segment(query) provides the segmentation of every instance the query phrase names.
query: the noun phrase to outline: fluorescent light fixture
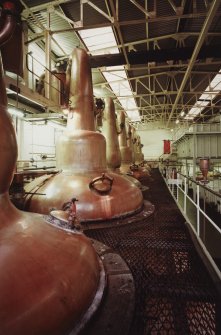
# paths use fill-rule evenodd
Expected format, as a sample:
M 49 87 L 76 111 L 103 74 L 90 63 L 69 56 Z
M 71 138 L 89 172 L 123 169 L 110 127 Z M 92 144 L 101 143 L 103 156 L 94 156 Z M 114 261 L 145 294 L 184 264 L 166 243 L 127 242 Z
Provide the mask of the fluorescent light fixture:
M 180 115 L 182 118 L 185 114 L 186 113 L 182 110 L 180 114 Z
M 130 86 L 124 66 L 107 67 L 108 71 L 102 71 L 103 76 L 104 76 L 112 90 L 115 95 L 129 118 L 133 121 L 140 121 L 141 119 L 136 103 L 135 99 L 133 97 L 133 93 Z M 113 31 L 111 27 L 105 27 L 103 28 L 86 29 L 78 32 L 92 55 L 97 55 L 106 54 L 106 50 L 108 47 L 108 53 L 119 53 L 116 40 Z
M 109 53 L 119 53 L 117 46 L 116 40 L 111 27 L 103 27 L 101 28 L 87 29 L 80 31 L 79 32 L 80 35 L 88 49 L 91 53 L 93 55 L 99 55 L 106 54 L 107 52 L 105 49 L 109 47 L 108 52 Z
M 23 118 L 24 116 L 24 112 L 14 107 L 8 107 L 8 111 L 10 114 L 20 118 Z
M 179 122 L 178 118 L 175 122 L 177 125 Z

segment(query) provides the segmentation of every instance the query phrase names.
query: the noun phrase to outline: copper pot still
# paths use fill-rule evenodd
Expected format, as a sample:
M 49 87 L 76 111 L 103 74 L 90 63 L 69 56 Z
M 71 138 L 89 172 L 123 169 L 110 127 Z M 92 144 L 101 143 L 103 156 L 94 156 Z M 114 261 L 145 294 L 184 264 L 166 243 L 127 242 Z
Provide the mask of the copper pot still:
M 210 166 L 210 162 L 209 158 L 205 157 L 204 158 L 200 158 L 199 163 L 200 169 L 202 173 L 203 177 L 203 182 L 208 182 L 208 178 L 207 177 Z
M 105 99 L 105 109 L 103 115 L 103 126 L 102 131 L 105 136 L 106 140 L 107 148 L 106 152 L 107 162 L 108 167 L 115 172 L 122 175 L 127 179 L 137 186 L 138 188 L 142 189 L 142 185 L 137 179 L 122 172 L 119 168 L 121 165 L 121 155 L 119 143 L 118 139 L 118 135 L 124 130 L 124 126 L 122 123 L 118 132 L 117 126 L 114 103 L 112 98 L 109 97 Z M 127 172 L 129 167 L 127 165 Z
M 56 152 L 57 166 L 60 171 L 57 175 L 44 177 L 37 179 L 32 183 L 27 186 L 26 191 L 44 194 L 43 196 L 35 194 L 27 196 L 25 204 L 25 208 L 29 211 L 46 214 L 52 208 L 59 210 L 71 199 L 75 197 L 79 200 L 77 203 L 77 214 L 81 222 L 107 220 L 127 215 L 131 215 L 135 212 L 141 210 L 143 205 L 143 197 L 141 192 L 133 183 L 119 175 L 108 170 L 106 159 L 106 141 L 104 136 L 100 133 L 95 131 L 95 122 L 93 93 L 91 71 L 89 64 L 89 58 L 85 50 L 76 47 L 72 53 L 66 75 L 67 81 L 66 86 L 70 104 L 67 119 L 67 126 L 65 131 L 58 140 L 56 147 Z
M 62 230 L 50 225 L 48 217 L 37 214 L 23 212 L 15 208 L 10 201 L 8 192 L 14 174 L 17 157 L 17 148 L 16 137 L 11 118 L 7 111 L 7 99 L 5 86 L 3 78 L 3 70 L 0 56 L 0 159 L 1 163 L 0 176 L 0 299 L 0 333 L 6 335 L 26 335 L 35 334 L 60 335 L 67 334 L 72 331 L 77 335 L 77 330 L 81 328 L 81 321 L 84 316 L 89 317 L 92 304 L 97 297 L 102 295 L 104 284 L 104 274 L 102 266 L 90 241 L 82 233 Z M 10 23 L 5 26 L 3 22 L 3 27 L 0 33 L 0 42 L 5 39 L 4 30 L 10 37 Z M 9 6 L 14 4 L 7 1 L 7 15 L 11 15 Z
M 133 164 L 130 165 L 130 172 L 133 177 L 139 180 L 150 176 L 150 167 L 146 164 L 144 160 L 144 156 L 142 152 L 142 146 L 140 137 L 136 132 L 136 131 L 134 127 L 130 127 L 131 135 L 130 133 L 131 138 L 131 142 L 133 154 L 134 161 L 133 159 Z

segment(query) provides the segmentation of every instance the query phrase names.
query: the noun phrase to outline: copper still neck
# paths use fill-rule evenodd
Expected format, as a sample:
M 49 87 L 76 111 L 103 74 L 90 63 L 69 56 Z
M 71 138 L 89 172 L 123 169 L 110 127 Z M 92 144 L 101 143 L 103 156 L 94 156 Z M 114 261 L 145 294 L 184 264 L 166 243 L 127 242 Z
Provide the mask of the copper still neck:
M 121 164 L 121 156 L 119 144 L 118 139 L 117 129 L 116 122 L 115 109 L 113 99 L 109 97 L 108 96 L 105 100 L 105 107 L 103 117 L 103 133 L 106 139 L 106 150 L 107 166 L 112 169 L 119 168 Z
M 125 147 L 127 146 L 127 142 L 126 129 L 124 126 L 120 134 L 119 135 L 119 143 L 120 147 Z M 123 111 L 120 111 L 119 118 L 119 124 L 121 124 L 125 125 L 125 115 Z
M 132 136 L 131 125 L 129 124 L 128 123 L 126 129 L 127 127 L 127 143 L 128 147 L 132 148 Z
M 119 124 L 123 124 L 122 130 L 119 135 L 119 141 L 120 149 L 121 153 L 122 165 L 127 164 L 131 164 L 133 159 L 132 156 L 132 152 L 131 148 L 127 145 L 127 137 L 125 123 L 125 115 L 123 111 L 121 111 L 119 115 Z
M 67 128 L 69 131 L 76 130 L 86 130 L 95 131 L 94 105 L 93 92 L 92 82 L 92 78 L 88 55 L 85 50 L 76 47 L 73 51 L 69 61 L 66 74 L 66 92 L 69 97 L 69 110 L 67 124 Z
M 67 130 L 59 139 L 56 146 L 57 167 L 62 170 L 67 172 L 69 171 L 83 173 L 87 171 L 103 171 L 106 167 L 106 143 L 103 135 L 95 131 L 94 102 L 92 84 L 92 78 L 90 69 L 89 58 L 85 50 L 77 48 L 72 52 L 71 61 L 67 70 L 67 85 L 69 92 L 70 107 L 68 115 L 67 126 Z

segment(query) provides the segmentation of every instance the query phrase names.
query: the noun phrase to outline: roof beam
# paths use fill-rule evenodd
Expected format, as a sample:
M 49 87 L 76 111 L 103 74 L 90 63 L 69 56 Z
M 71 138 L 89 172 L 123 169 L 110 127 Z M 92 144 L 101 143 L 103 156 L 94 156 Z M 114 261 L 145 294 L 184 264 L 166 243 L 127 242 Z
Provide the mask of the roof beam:
M 71 2 L 73 0 L 58 0 L 54 1 L 49 1 L 43 4 L 35 6 L 29 6 L 29 9 L 31 9 L 32 12 L 36 12 L 40 11 L 45 10 L 50 6 L 59 6 L 59 5 Z M 24 15 L 29 14 L 29 10 L 27 8 L 25 9 L 24 9 L 22 14 Z M 24 3 L 22 0 L 21 3 Z
M 111 22 L 113 23 L 114 21 L 113 17 L 110 16 L 98 7 L 93 3 L 91 1 L 87 0 L 84 0 L 81 2 L 86 3 L 89 5 L 98 12 Z
M 155 16 L 155 13 L 151 12 L 149 12 L 138 3 L 136 2 L 138 1 L 132 0 L 129 1 L 133 4 L 141 11 L 148 17 L 152 17 Z
M 207 45 L 202 47 L 203 40 L 200 44 L 198 42 L 195 48 L 189 47 L 168 49 L 156 50 L 146 50 L 128 53 L 127 56 L 130 65 L 141 64 L 145 64 L 152 61 L 159 62 L 170 60 L 184 60 L 191 59 L 187 69 L 188 77 L 197 58 L 198 59 L 204 59 L 210 57 L 216 58 L 220 58 L 221 50 L 221 45 Z M 91 68 L 108 66 L 125 65 L 125 59 L 124 55 L 119 53 L 120 54 L 112 54 L 93 56 L 90 57 Z
M 129 70 L 134 70 L 132 71 L 138 70 L 138 71 L 147 69 L 147 67 L 151 69 L 151 70 L 168 69 L 182 69 L 182 70 L 188 67 L 188 63 L 186 61 L 185 63 L 177 64 L 158 64 L 152 65 L 151 63 L 147 65 L 141 66 L 130 66 Z M 220 65 L 221 67 L 221 61 L 214 61 L 211 59 L 210 58 L 209 62 L 207 58 L 206 62 L 201 61 L 197 62 L 197 66 L 200 67 L 208 67 L 208 65 Z M 99 68 L 99 67 L 93 70 L 99 70 L 107 72 L 111 72 L 114 70 L 109 70 L 108 67 Z M 116 69 L 115 72 L 119 71 L 121 70 Z M 217 73 L 216 71 L 215 75 Z
M 214 0 L 210 7 L 208 14 L 202 28 L 201 32 L 199 36 L 195 47 L 190 60 L 189 65 L 184 76 L 178 92 L 172 109 L 168 119 L 166 127 L 167 126 L 168 127 L 170 121 L 173 115 L 173 114 L 177 107 L 177 105 L 182 94 L 185 86 L 193 67 L 198 56 L 203 43 L 207 34 L 209 28 L 220 4 L 220 0 Z

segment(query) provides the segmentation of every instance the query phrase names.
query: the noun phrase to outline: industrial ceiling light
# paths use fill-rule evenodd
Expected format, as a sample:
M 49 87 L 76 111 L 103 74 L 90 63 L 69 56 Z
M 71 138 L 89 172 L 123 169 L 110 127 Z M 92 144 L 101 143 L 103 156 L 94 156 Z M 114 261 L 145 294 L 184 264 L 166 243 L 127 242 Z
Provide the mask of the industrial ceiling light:
M 175 122 L 177 125 L 179 122 L 178 118 Z
M 180 115 L 182 118 L 185 114 L 184 110 L 182 110 L 180 114 Z

